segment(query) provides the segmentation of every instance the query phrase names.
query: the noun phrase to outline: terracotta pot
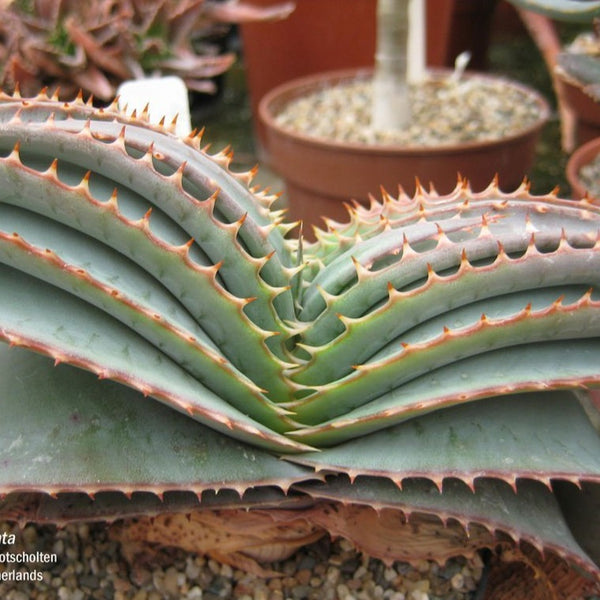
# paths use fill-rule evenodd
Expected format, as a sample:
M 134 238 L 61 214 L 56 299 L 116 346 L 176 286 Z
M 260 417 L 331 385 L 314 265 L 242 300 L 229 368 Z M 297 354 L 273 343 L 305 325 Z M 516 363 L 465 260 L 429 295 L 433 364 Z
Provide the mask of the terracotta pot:
M 277 22 L 247 23 L 240 26 L 245 71 L 261 158 L 268 159 L 260 152 L 265 144 L 265 133 L 258 116 L 258 103 L 268 91 L 285 82 L 311 74 L 343 69 L 373 66 L 376 41 L 376 0 L 296 0 L 296 9 L 288 18 Z M 431 66 L 450 66 L 459 52 L 469 48 L 473 54 L 472 65 L 484 64 L 494 3 L 490 0 L 427 0 L 427 63 Z M 252 0 L 253 4 L 264 6 L 277 4 L 282 0 Z
M 584 197 L 587 191 L 586 186 L 582 181 L 580 177 L 580 169 L 591 162 L 597 157 L 600 152 L 600 136 L 588 141 L 576 150 L 570 157 L 567 163 L 566 170 L 566 176 L 571 188 L 571 196 L 576 199 L 580 199 Z
M 600 135 L 600 104 L 582 91 L 580 87 L 570 82 L 567 78 L 561 77 L 559 72 L 557 75 L 561 81 L 563 88 L 563 94 L 568 106 L 574 112 L 576 123 L 576 141 L 577 145 L 582 145 Z
M 272 167 L 285 180 L 290 217 L 311 224 L 322 224 L 321 215 L 344 221 L 348 219 L 343 204 L 349 200 L 367 201 L 369 194 L 379 195 L 380 186 L 394 194 L 400 184 L 408 194 L 414 192 L 415 176 L 425 185 L 432 183 L 440 194 L 448 193 L 456 186 L 458 173 L 470 179 L 473 190 L 484 189 L 498 173 L 502 190 L 512 190 L 518 186 L 533 163 L 539 133 L 549 114 L 548 104 L 538 93 L 518 84 L 505 80 L 507 85 L 517 86 L 534 98 L 539 106 L 539 117 L 535 124 L 520 133 L 497 141 L 473 142 L 435 148 L 412 147 L 396 145 L 373 145 L 332 142 L 284 130 L 275 123 L 274 116 L 291 100 L 328 85 L 350 80 L 358 76 L 369 77 L 371 72 L 351 70 L 305 77 L 279 86 L 264 97 L 259 108 L 261 118 L 266 128 L 268 149 Z

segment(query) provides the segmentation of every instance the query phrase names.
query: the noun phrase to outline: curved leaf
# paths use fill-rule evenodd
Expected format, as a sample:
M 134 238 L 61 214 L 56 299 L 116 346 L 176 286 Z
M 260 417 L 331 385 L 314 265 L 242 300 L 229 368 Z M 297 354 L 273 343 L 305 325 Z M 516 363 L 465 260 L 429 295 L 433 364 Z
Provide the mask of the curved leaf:
M 66 365 L 53 366 L 49 359 L 25 350 L 0 344 L 0 406 L 3 416 L 0 423 L 0 495 L 16 491 L 39 491 L 53 494 L 79 491 L 88 494 L 111 490 L 128 493 L 144 491 L 160 494 L 170 490 L 185 490 L 199 494 L 206 490 L 232 489 L 240 493 L 255 486 L 278 486 L 286 489 L 294 482 L 306 480 L 308 470 L 280 461 L 270 453 L 217 432 L 133 390 L 112 381 L 98 381 L 94 375 Z

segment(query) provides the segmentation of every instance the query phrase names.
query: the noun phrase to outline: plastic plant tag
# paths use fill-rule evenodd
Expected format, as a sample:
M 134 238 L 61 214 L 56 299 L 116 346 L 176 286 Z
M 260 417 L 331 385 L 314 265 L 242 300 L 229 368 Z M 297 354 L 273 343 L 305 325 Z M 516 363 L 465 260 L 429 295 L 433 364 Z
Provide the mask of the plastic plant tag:
M 173 76 L 150 78 L 126 81 L 118 87 L 119 108 L 123 109 L 127 106 L 127 112 L 131 114 L 135 110 L 140 113 L 148 106 L 150 123 L 159 123 L 164 116 L 165 123 L 169 123 L 177 116 L 175 133 L 181 137 L 187 136 L 191 131 L 191 122 L 187 87 L 181 78 Z

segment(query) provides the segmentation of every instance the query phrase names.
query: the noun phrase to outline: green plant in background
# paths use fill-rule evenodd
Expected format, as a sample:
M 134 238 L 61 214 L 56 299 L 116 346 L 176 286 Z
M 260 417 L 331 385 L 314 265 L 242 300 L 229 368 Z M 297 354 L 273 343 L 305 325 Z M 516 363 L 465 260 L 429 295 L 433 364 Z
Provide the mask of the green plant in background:
M 584 495 L 597 493 L 600 476 L 598 405 L 587 392 L 600 384 L 600 242 L 600 207 L 593 203 L 562 200 L 554 195 L 532 197 L 525 186 L 505 195 L 494 185 L 476 194 L 462 181 L 448 197 L 423 192 L 351 209 L 346 224 L 329 223 L 312 244 L 290 234 L 294 227 L 270 208 L 276 197 L 252 187 L 253 173 L 231 173 L 228 154 L 207 155 L 195 134 L 183 140 L 138 116 L 127 116 L 114 108 L 96 109 L 79 99 L 68 104 L 42 94 L 34 98 L 3 96 L 0 105 L 0 336 L 6 343 L 0 352 L 0 465 L 0 516 L 41 522 L 117 518 L 162 513 L 201 513 L 216 506 L 265 507 L 274 515 L 293 501 L 303 502 L 301 515 L 330 533 L 346 535 L 373 555 L 388 559 L 445 558 L 501 545 L 539 565 L 538 580 L 560 592 L 566 584 L 547 563 L 551 556 L 572 566 L 567 583 L 582 592 L 598 587 L 597 511 L 583 509 Z M 373 514 L 368 507 L 414 516 L 393 525 L 422 543 L 388 545 L 385 537 L 369 539 Z M 365 509 L 340 524 L 341 505 L 347 510 Z M 412 527 L 422 514 L 429 515 L 420 528 Z
M 141 2 L 136 0 L 105 0 L 98 2 L 39 0 L 32 2 L 13 2 L 9 0 L 0 7 L 0 81 L 4 91 L 11 91 L 17 83 L 24 94 L 35 94 L 44 86 L 60 89 L 61 97 L 72 98 L 80 89 L 102 100 L 112 100 L 121 81 L 155 75 L 176 75 L 182 78 L 191 91 L 214 92 L 214 83 L 210 79 L 228 70 L 234 59 L 233 53 L 222 54 L 214 40 L 225 23 L 251 20 L 283 18 L 294 7 L 289 3 L 261 9 L 241 4 L 222 4 L 201 0 L 154 0 Z

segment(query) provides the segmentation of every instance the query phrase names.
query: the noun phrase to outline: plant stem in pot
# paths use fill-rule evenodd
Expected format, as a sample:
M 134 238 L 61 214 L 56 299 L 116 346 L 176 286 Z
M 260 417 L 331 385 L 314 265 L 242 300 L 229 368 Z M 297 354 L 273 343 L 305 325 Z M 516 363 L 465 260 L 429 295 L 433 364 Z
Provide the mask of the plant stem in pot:
M 425 6 L 423 0 L 379 0 L 377 7 L 377 44 L 373 82 L 374 93 L 372 123 L 376 131 L 402 130 L 409 123 L 411 114 L 408 87 L 409 82 L 421 80 L 425 64 Z

